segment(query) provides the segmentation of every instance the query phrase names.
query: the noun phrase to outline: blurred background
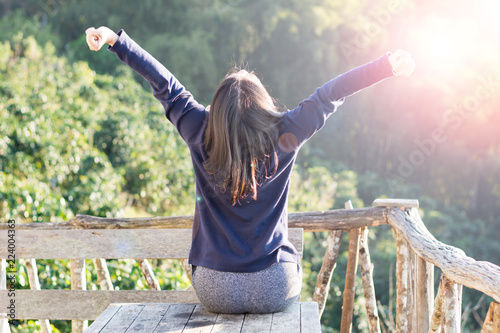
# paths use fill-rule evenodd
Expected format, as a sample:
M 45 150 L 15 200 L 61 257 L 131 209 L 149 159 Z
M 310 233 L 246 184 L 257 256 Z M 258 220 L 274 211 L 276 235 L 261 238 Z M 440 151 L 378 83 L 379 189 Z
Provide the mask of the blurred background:
M 172 71 L 203 105 L 208 105 L 217 85 L 231 67 L 238 64 L 256 72 L 282 109 L 293 108 L 327 80 L 395 49 L 409 50 L 417 65 L 412 77 L 390 79 L 347 99 L 339 111 L 330 118 L 324 129 L 302 148 L 294 173 L 290 201 L 290 212 L 343 208 L 345 200 L 352 200 L 355 207 L 369 206 L 378 197 L 419 199 L 423 220 L 437 239 L 460 248 L 474 258 L 500 264 L 500 134 L 500 2 L 491 0 L 418 0 L 283 0 L 279 1 L 207 0 L 85 0 L 0 0 L 0 219 L 21 222 L 65 221 L 80 213 L 101 216 L 162 216 L 194 214 L 194 177 L 187 148 L 168 120 L 145 82 L 108 51 L 89 52 L 84 33 L 86 27 L 106 25 L 117 32 L 121 28 Z M 373 228 L 370 241 L 379 309 L 387 314 L 395 309 L 393 287 L 389 282 L 394 273 L 395 243 L 389 228 Z M 322 318 L 323 332 L 339 331 L 347 249 L 345 242 L 333 277 L 329 300 Z M 324 250 L 325 234 L 311 232 L 307 236 L 304 263 L 304 288 L 302 300 L 311 299 Z M 463 300 L 463 332 L 478 332 L 491 299 L 466 288 Z M 120 289 L 147 289 L 135 261 L 109 261 L 113 282 Z M 46 260 L 38 262 L 42 288 L 69 288 L 69 270 L 66 262 Z M 153 264 L 162 288 L 188 288 L 189 282 L 177 262 L 157 260 Z M 357 288 L 354 332 L 368 332 L 361 288 Z M 37 332 L 36 321 L 21 321 L 12 326 L 16 332 Z M 71 324 L 53 321 L 54 331 L 69 332 Z M 19 288 L 28 288 L 26 275 L 20 266 Z M 94 272 L 88 272 L 89 289 L 97 288 Z M 386 332 L 391 332 L 390 323 L 385 321 Z

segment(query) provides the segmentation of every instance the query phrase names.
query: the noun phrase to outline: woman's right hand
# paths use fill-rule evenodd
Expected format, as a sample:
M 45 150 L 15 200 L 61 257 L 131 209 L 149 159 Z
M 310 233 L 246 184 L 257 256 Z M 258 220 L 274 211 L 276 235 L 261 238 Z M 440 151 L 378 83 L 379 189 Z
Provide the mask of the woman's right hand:
M 390 55 L 388 59 L 392 67 L 394 74 L 407 77 L 411 75 L 415 67 L 415 63 L 412 58 L 410 53 L 402 50 L 397 49 L 394 53 Z
M 97 29 L 93 27 L 88 28 L 85 33 L 86 33 L 86 40 L 90 50 L 97 51 L 105 44 L 110 44 L 112 47 L 119 37 L 115 32 L 110 29 L 103 26 Z

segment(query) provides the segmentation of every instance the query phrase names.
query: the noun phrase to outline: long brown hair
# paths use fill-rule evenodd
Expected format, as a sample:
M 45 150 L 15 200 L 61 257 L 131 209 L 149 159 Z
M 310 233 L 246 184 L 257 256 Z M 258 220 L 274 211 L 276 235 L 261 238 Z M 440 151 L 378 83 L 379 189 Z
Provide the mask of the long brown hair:
M 278 127 L 282 114 L 277 111 L 274 101 L 254 73 L 243 70 L 226 75 L 216 91 L 210 106 L 208 124 L 204 137 L 204 147 L 208 154 L 208 158 L 204 165 L 207 172 L 215 177 L 219 187 L 224 193 L 229 187 L 231 196 L 231 205 L 235 205 L 240 199 L 250 196 L 255 200 L 257 199 L 257 187 L 260 181 L 271 176 L 276 172 L 278 164 L 277 155 L 274 148 L 278 140 L 279 132 Z M 259 177 L 259 173 L 264 166 L 264 173 Z

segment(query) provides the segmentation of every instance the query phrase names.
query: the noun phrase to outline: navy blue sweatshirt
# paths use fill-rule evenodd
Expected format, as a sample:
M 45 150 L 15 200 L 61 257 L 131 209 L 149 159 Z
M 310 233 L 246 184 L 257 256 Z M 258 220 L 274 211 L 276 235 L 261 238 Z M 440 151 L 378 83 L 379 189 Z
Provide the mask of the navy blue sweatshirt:
M 194 218 L 192 245 L 189 257 L 190 264 L 221 271 L 236 272 L 252 272 L 264 269 L 278 262 L 289 262 L 300 263 L 298 252 L 288 240 L 288 224 L 287 205 L 290 180 L 293 166 L 300 147 L 315 133 L 323 127 L 327 119 L 343 102 L 344 98 L 393 75 L 392 69 L 385 55 L 372 62 L 354 69 L 331 80 L 318 89 L 307 99 L 301 102 L 295 109 L 286 111 L 283 117 L 279 140 L 276 150 L 279 162 L 277 172 L 258 187 L 257 200 L 244 199 L 235 205 L 231 205 L 230 191 L 221 192 L 215 183 L 213 177 L 207 173 L 203 166 L 208 157 L 203 145 L 204 134 L 209 116 L 207 109 L 196 101 L 193 97 L 167 69 L 130 38 L 121 30 L 117 41 L 109 50 L 116 54 L 120 59 L 147 80 L 153 90 L 153 94 L 163 105 L 167 119 L 174 125 L 189 148 L 196 178 L 196 200 Z

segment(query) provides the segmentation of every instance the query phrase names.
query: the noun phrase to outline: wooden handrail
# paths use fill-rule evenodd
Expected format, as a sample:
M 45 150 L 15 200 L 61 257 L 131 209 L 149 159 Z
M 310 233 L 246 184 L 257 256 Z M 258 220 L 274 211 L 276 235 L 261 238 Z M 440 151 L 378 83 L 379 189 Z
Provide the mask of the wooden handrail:
M 467 256 L 462 250 L 445 244 L 437 240 L 427 229 L 421 219 L 417 209 L 413 208 L 409 209 L 405 212 L 398 208 L 390 208 L 388 213 L 389 223 L 398 233 L 404 237 L 416 254 L 425 260 L 439 267 L 448 278 L 460 284 L 480 291 L 492 297 L 498 302 L 500 301 L 500 267 L 489 262 L 483 261 L 477 261 L 472 258 Z
M 289 214 L 289 228 L 302 228 L 307 232 L 316 231 L 345 230 L 349 230 L 353 228 L 376 226 L 388 223 L 387 216 L 388 208 L 384 207 L 370 207 L 350 210 L 344 209 L 324 211 L 297 213 L 293 213 Z M 192 228 L 193 222 L 193 216 L 158 217 L 136 218 L 104 218 L 85 215 L 78 215 L 71 220 L 64 222 L 22 223 L 16 224 L 16 230 L 26 230 L 30 229 L 47 230 L 82 229 L 147 229 Z M 8 225 L 0 222 L 0 230 L 8 230 Z

